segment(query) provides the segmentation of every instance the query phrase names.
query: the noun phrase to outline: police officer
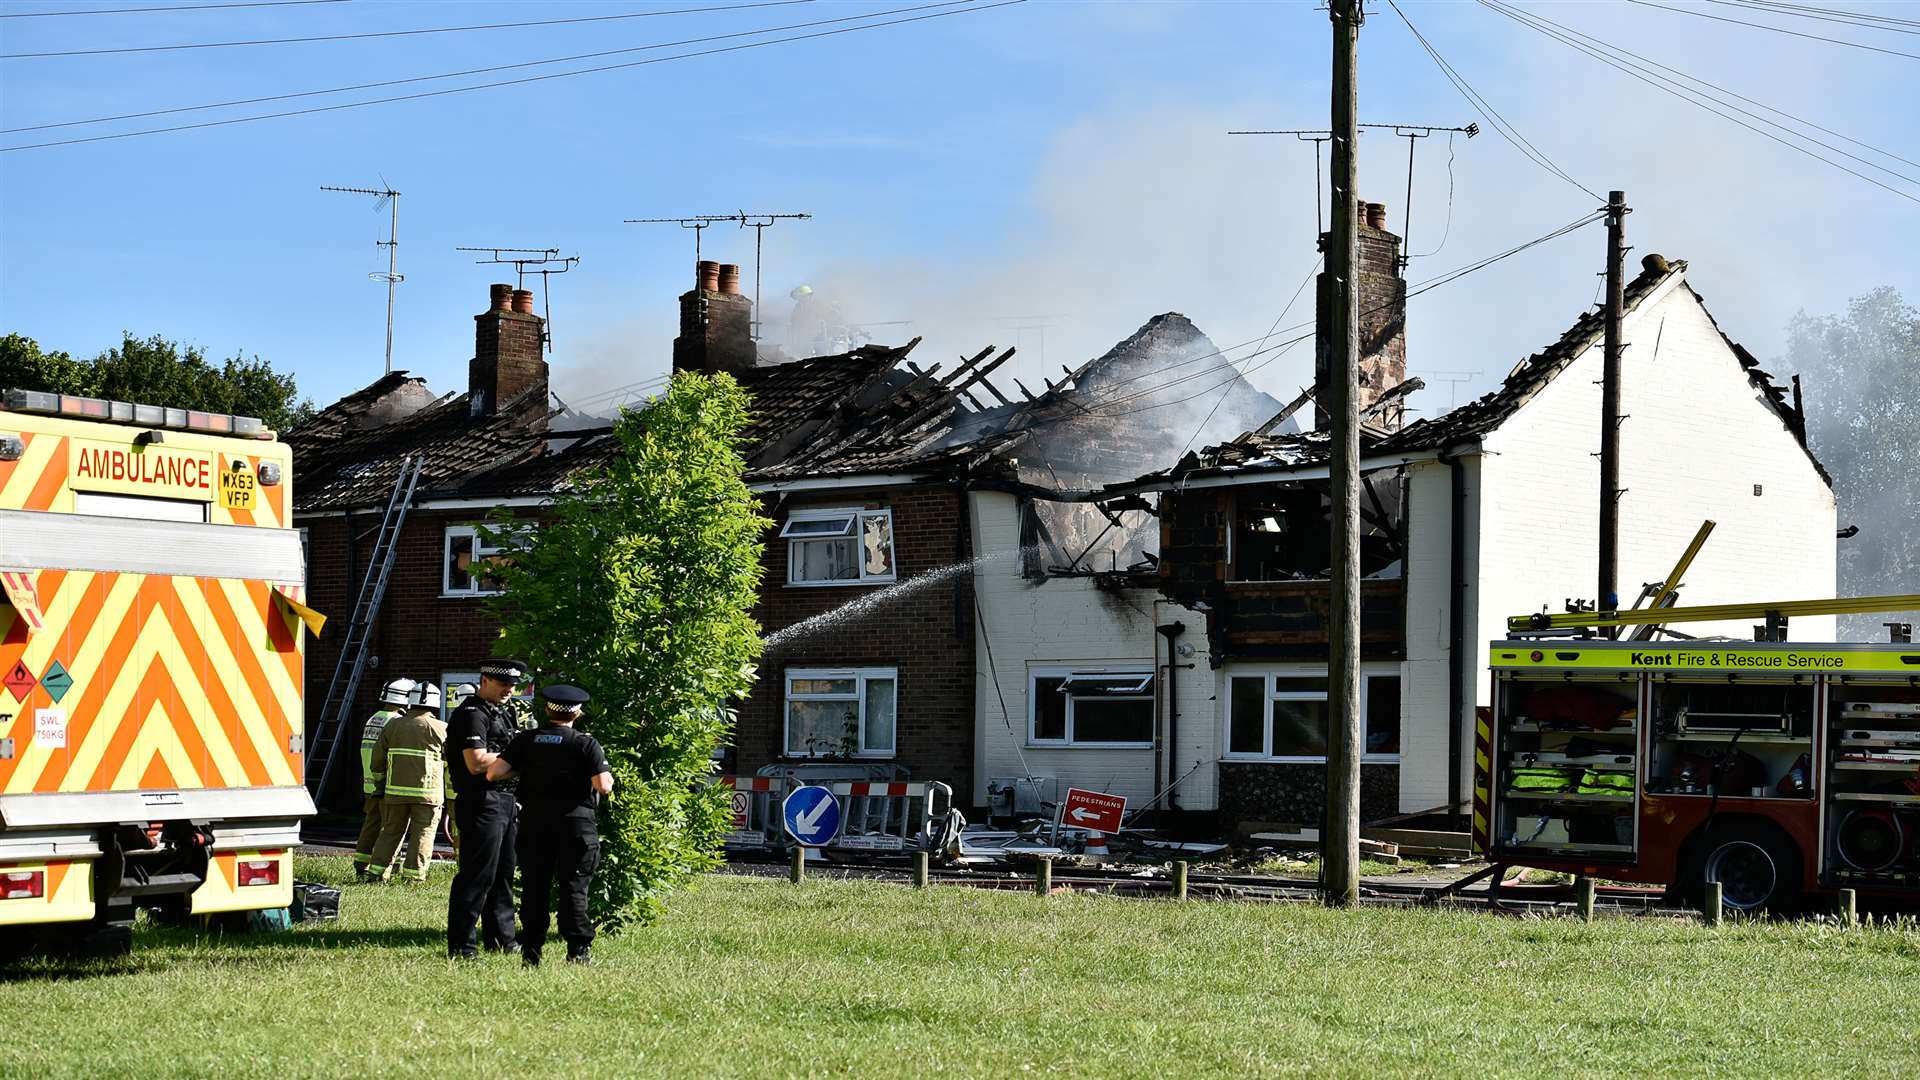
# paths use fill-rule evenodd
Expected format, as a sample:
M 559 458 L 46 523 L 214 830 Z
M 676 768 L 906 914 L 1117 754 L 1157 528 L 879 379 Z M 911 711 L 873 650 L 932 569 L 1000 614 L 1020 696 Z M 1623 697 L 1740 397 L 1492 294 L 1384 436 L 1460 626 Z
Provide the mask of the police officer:
M 490 951 L 518 951 L 511 886 L 515 860 L 515 828 L 518 809 L 512 780 L 491 781 L 487 770 L 519 729 L 508 703 L 515 686 L 527 678 L 526 664 L 513 660 L 491 660 L 480 666 L 480 682 L 474 694 L 450 717 L 445 751 L 456 797 L 454 804 L 459 843 L 458 869 L 450 891 L 448 922 L 448 955 L 463 959 L 477 956 L 475 923 L 481 923 L 481 940 Z
M 372 879 L 369 868 L 373 851 L 381 830 L 384 770 L 376 771 L 373 759 L 375 746 L 384 727 L 407 706 L 415 684 L 411 679 L 397 678 L 388 682 L 382 689 L 379 696 L 380 708 L 364 722 L 361 736 L 360 753 L 363 783 L 363 822 L 353 858 L 356 877 L 363 881 Z
M 595 739 L 574 726 L 590 696 L 585 691 L 571 685 L 553 685 L 544 690 L 546 722 L 540 729 L 519 733 L 487 770 L 490 779 L 520 776 L 523 816 L 519 835 L 523 923 L 522 960 L 527 966 L 539 965 L 549 921 L 549 895 L 557 877 L 559 887 L 559 925 L 571 963 L 590 964 L 590 947 L 595 931 L 587 913 L 589 889 L 599 857 L 596 812 L 599 797 L 611 793 L 614 781 L 604 751 Z
M 458 829 L 455 823 L 454 802 L 455 797 L 453 769 L 443 769 L 443 794 L 444 810 L 442 817 L 445 834 L 457 860 L 459 847 Z M 444 705 L 445 715 L 449 716 L 458 711 L 477 690 L 475 683 L 462 682 L 447 685 L 444 694 Z
M 405 862 L 397 870 L 402 882 L 423 883 L 427 878 L 435 831 L 444 802 L 446 724 L 440 717 L 441 692 L 432 682 L 420 682 L 414 690 L 408 711 L 385 726 L 374 750 L 374 764 L 386 777 L 381 816 L 382 824 L 369 867 L 370 877 L 386 881 L 404 842 L 407 848 Z

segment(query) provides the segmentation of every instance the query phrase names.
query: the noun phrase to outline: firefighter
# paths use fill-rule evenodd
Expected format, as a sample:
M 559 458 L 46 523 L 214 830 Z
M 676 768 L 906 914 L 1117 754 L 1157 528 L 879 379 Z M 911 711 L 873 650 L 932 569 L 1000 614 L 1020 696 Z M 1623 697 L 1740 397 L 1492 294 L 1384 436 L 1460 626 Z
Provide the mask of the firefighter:
M 398 875 L 403 882 L 424 883 L 427 877 L 435 831 L 444 801 L 444 753 L 447 729 L 439 714 L 442 694 L 430 681 L 416 685 L 408 711 L 385 726 L 374 752 L 374 764 L 386 777 L 381 813 L 381 830 L 368 871 L 375 880 L 388 880 L 404 840 L 407 851 Z
M 599 798 L 613 791 L 613 778 L 603 749 L 595 739 L 574 727 L 589 696 L 585 691 L 571 685 L 554 685 L 544 689 L 545 724 L 537 730 L 520 732 L 488 767 L 489 780 L 519 776 L 523 813 L 518 840 L 522 898 L 522 961 L 528 966 L 539 966 L 549 921 L 549 898 L 556 879 L 559 885 L 559 924 L 569 963 L 589 964 L 594 928 L 588 916 L 588 894 L 599 856 L 596 812 Z
M 526 680 L 526 664 L 512 660 L 490 660 L 480 666 L 480 683 L 472 696 L 450 719 L 445 749 L 455 794 L 454 809 L 459 840 L 459 863 L 449 897 L 448 948 L 451 958 L 466 959 L 477 956 L 475 925 L 480 922 L 479 942 L 490 951 L 518 952 L 511 885 L 515 861 L 515 829 L 517 810 L 513 780 L 489 781 L 486 770 L 518 730 L 509 702 L 516 685 Z
M 361 735 L 360 752 L 363 782 L 363 822 L 353 858 L 356 878 L 370 881 L 369 866 L 374 848 L 381 830 L 381 806 L 384 776 L 374 766 L 374 749 L 383 728 L 407 706 L 415 686 L 413 679 L 397 678 L 388 682 L 379 693 L 380 708 L 365 721 Z

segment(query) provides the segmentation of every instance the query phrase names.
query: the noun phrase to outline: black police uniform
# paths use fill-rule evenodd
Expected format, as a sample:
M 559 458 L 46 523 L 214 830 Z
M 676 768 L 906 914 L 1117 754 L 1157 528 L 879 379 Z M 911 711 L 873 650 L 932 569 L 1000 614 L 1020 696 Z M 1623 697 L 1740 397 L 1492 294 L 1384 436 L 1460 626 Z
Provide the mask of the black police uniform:
M 549 926 L 549 895 L 556 879 L 559 885 L 559 927 L 571 959 L 585 954 L 596 933 L 588 915 L 588 892 L 600 857 L 596 813 L 597 797 L 589 781 L 609 769 L 606 756 L 596 739 L 565 724 L 547 724 L 537 730 L 520 732 L 501 754 L 521 779 L 520 796 L 524 807 L 519 832 L 519 861 L 521 869 L 523 951 L 527 961 L 536 963 Z
M 500 753 L 520 730 L 506 705 L 489 703 L 474 695 L 450 716 L 445 747 L 455 793 L 454 812 L 460 839 L 457 872 L 450 890 L 448 921 L 448 951 L 452 956 L 470 956 L 476 954 L 476 920 L 480 922 L 481 937 L 489 949 L 511 950 L 517 947 L 512 886 L 515 864 L 517 807 L 513 778 L 493 784 L 468 769 L 463 751 L 473 749 Z

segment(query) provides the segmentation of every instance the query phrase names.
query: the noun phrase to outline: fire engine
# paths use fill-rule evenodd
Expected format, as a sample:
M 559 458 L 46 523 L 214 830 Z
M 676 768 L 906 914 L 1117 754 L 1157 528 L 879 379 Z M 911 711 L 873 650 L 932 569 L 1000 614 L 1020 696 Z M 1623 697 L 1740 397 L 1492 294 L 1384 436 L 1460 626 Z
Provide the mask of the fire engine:
M 11 389 L 0 396 L 0 783 L 0 952 L 79 942 L 115 950 L 128 944 L 136 906 L 175 918 L 288 907 L 292 894 L 291 853 L 312 806 L 303 770 L 303 624 L 317 631 L 322 619 L 304 605 L 303 543 L 291 520 L 291 453 L 259 419 Z
M 1491 642 L 1492 706 L 1477 719 L 1473 821 L 1476 848 L 1494 862 L 1670 887 L 1684 900 L 1698 901 L 1710 881 L 1720 883 L 1725 907 L 1746 911 L 1791 911 L 1810 897 L 1852 887 L 1863 897 L 1920 899 L 1920 648 L 1910 643 L 1911 627 L 1896 623 L 1886 644 L 1789 643 L 1784 640 L 1785 617 L 1920 608 L 1918 596 L 1520 616 L 1509 621 L 1510 640 Z M 1613 640 L 1592 635 L 1607 628 L 1765 617 L 1753 640 Z

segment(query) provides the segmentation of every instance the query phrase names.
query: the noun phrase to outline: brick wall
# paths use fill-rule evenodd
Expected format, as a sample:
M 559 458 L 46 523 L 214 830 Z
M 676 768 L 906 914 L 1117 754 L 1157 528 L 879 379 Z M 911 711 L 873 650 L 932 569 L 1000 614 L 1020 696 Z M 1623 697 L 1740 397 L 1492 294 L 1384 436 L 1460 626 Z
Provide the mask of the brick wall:
M 1356 407 L 1364 410 L 1386 391 L 1398 385 L 1406 379 L 1406 284 L 1399 267 L 1400 236 L 1360 223 L 1356 251 L 1359 322 L 1359 393 Z M 1316 385 L 1325 385 L 1330 377 L 1327 329 L 1330 324 L 1331 287 L 1327 273 L 1320 274 L 1316 284 L 1316 318 L 1320 331 L 1316 341 Z M 1382 421 L 1391 428 L 1400 428 L 1405 410 L 1397 405 L 1386 408 Z M 1316 406 L 1315 429 L 1330 427 L 1327 415 Z
M 373 710 L 379 687 L 393 677 L 427 678 L 439 683 L 447 672 L 472 672 L 481 660 L 492 655 L 500 624 L 488 612 L 483 597 L 441 596 L 445 527 L 485 521 L 484 509 L 453 511 L 412 511 L 407 518 L 369 652 L 380 661 L 363 675 L 346 737 L 357 744 L 359 722 Z M 310 731 L 322 708 L 367 567 L 367 562 L 381 519 L 377 511 L 346 517 L 295 518 L 295 524 L 307 528 L 309 603 L 331 619 L 324 638 L 309 642 L 305 687 Z M 358 759 L 356 754 L 340 758 L 338 767 L 357 779 Z M 348 537 L 361 536 L 349 556 Z
M 898 670 L 895 763 L 905 766 L 916 780 L 939 780 L 952 786 L 957 802 L 967 804 L 972 790 L 974 682 L 973 582 L 971 570 L 923 587 L 899 590 L 846 621 L 769 648 L 760 664 L 760 684 L 740 709 L 733 769 L 746 774 L 773 762 L 795 761 L 784 754 L 785 671 L 792 668 L 892 667 Z M 755 613 L 766 635 L 853 602 L 874 598 L 885 585 L 787 587 L 788 544 L 776 536 L 792 509 L 828 507 L 886 507 L 892 509 L 896 578 L 903 583 L 973 555 L 961 496 L 951 488 L 929 487 L 792 495 L 783 505 L 770 498 L 764 510 L 774 520 L 763 562 L 765 576 Z

